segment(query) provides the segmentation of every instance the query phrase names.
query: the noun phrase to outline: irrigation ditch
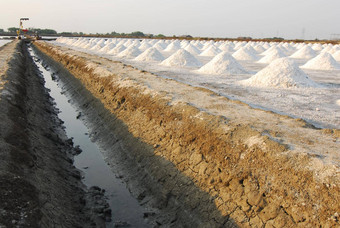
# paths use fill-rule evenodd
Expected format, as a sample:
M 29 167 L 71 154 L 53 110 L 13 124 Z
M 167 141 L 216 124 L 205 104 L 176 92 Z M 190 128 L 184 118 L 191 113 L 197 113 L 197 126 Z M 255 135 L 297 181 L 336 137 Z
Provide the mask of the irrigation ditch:
M 129 86 L 121 86 L 128 83 L 117 75 L 95 70 L 106 62 L 99 57 L 94 61 L 69 53 L 45 42 L 14 41 L 0 48 L 1 97 L 0 102 L 1 150 L 0 171 L 0 227 L 191 227 L 312 227 L 319 226 L 330 227 L 339 225 L 339 194 L 338 175 L 321 180 L 315 177 L 315 172 L 306 168 L 311 160 L 310 156 L 289 154 L 287 146 L 260 133 L 250 125 L 241 123 L 231 124 L 224 118 L 205 113 L 187 103 L 169 105 L 169 97 L 163 94 L 151 94 L 143 87 L 129 80 Z M 124 74 L 149 74 L 118 62 L 108 62 L 122 69 Z M 294 122 L 311 132 L 318 131 L 302 121 Z M 337 131 L 329 131 L 330 137 L 336 137 Z M 202 91 L 213 97 L 217 96 L 211 92 Z
M 90 91 L 86 89 L 79 79 L 75 78 L 69 71 L 64 68 L 62 64 L 56 61 L 33 46 L 34 51 L 41 57 L 42 64 L 48 66 L 52 74 L 57 77 L 62 85 L 63 92 L 73 104 L 80 114 L 78 118 L 82 120 L 89 130 L 89 135 L 92 141 L 96 142 L 104 156 L 106 162 L 117 177 L 121 179 L 126 183 L 131 194 L 137 199 L 144 209 L 143 212 L 143 217 L 150 226 L 190 227 L 195 226 L 209 227 L 222 226 L 232 227 L 236 226 L 232 219 L 228 216 L 222 216 L 214 204 L 214 197 L 199 189 L 191 179 L 191 178 L 181 173 L 172 163 L 158 155 L 154 154 L 155 145 L 151 145 L 144 142 L 130 133 L 125 123 L 120 120 L 104 107 L 100 100 L 93 96 Z M 101 178 L 100 173 L 94 178 Z M 138 227 L 142 224 L 131 224 Z M 120 210 L 119 204 L 116 210 Z

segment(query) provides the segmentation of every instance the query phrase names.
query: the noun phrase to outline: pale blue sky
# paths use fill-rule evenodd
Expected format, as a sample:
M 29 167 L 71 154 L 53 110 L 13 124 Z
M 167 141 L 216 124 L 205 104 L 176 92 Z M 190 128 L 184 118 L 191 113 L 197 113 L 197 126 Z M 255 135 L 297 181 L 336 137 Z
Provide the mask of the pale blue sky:
M 53 0 L 0 0 L 0 28 L 18 27 L 19 17 L 29 17 L 30 21 L 24 23 L 24 27 L 47 28 L 55 29 L 59 32 L 70 32 L 103 33 L 115 31 L 129 33 L 135 31 L 141 31 L 145 33 L 172 35 L 180 35 L 189 34 L 194 36 L 227 37 L 250 36 L 256 38 L 279 36 L 286 38 L 302 38 L 304 29 L 304 39 L 328 39 L 332 33 L 340 34 L 340 0 Z

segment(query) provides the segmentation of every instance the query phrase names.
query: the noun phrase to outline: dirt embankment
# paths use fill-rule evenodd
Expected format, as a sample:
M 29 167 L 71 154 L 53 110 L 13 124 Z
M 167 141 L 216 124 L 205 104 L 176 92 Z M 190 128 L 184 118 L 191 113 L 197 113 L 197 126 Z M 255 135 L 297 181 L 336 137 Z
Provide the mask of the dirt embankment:
M 92 198 L 86 194 L 86 189 L 81 182 L 79 172 L 73 165 L 72 155 L 74 151 L 72 140 L 66 137 L 61 121 L 57 116 L 57 111 L 52 100 L 44 86 L 44 81 L 32 59 L 29 55 L 24 41 L 14 41 L 0 48 L 0 94 L 0 204 L 0 227 L 87 227 L 104 226 L 103 221 L 92 222 L 96 219 L 97 214 L 92 214 L 85 198 Z
M 183 102 L 174 103 L 170 94 L 165 91 L 151 91 L 144 85 L 139 84 L 129 78 L 129 74 L 154 77 L 150 74 L 120 63 L 106 60 L 121 70 L 119 75 L 103 69 L 101 58 L 90 57 L 91 63 L 84 57 L 66 53 L 60 49 L 46 43 L 36 42 L 37 48 L 67 68 L 94 96 L 100 100 L 106 109 L 122 122 L 133 136 L 140 139 L 144 146 L 152 145 L 151 156 L 160 165 L 151 167 L 143 166 L 148 157 L 127 145 L 120 145 L 131 149 L 127 150 L 139 165 L 140 170 L 149 174 L 158 184 L 163 186 L 165 202 L 179 202 L 191 206 L 192 211 L 199 210 L 204 221 L 217 226 L 226 226 L 229 217 L 240 226 L 267 227 L 330 227 L 339 226 L 339 173 L 337 167 L 327 166 L 324 170 L 336 173 L 323 172 L 310 165 L 321 161 L 314 153 L 291 153 L 291 147 L 307 144 L 316 147 L 325 142 L 308 141 L 304 135 L 299 145 L 298 135 L 290 135 L 296 140 L 294 145 L 286 145 L 271 138 L 272 133 L 279 137 L 281 132 L 273 131 L 268 123 L 266 131 L 257 131 L 256 123 L 250 124 L 251 116 L 243 122 L 237 122 L 227 118 L 210 114 Z M 260 113 L 259 118 L 278 118 L 282 125 L 293 129 L 297 128 L 306 129 L 309 135 L 324 135 L 332 143 L 323 146 L 337 150 L 338 130 L 319 131 L 300 120 L 295 120 L 269 112 L 257 111 L 240 103 L 239 106 L 248 108 L 249 112 Z M 210 195 L 209 202 L 190 200 L 196 197 L 187 191 L 188 200 L 182 195 L 184 191 L 177 185 L 167 186 L 169 179 L 175 179 L 170 172 L 167 179 L 162 167 L 174 166 L 202 191 Z M 198 91 L 204 93 L 208 97 L 217 97 L 213 92 L 197 88 L 190 88 L 193 92 Z M 214 204 L 213 208 L 201 209 L 210 202 Z M 237 116 L 237 102 L 230 101 L 233 105 Z M 217 209 L 219 213 L 208 213 Z M 163 83 L 168 83 L 163 79 L 158 79 Z M 205 212 L 209 215 L 204 217 Z

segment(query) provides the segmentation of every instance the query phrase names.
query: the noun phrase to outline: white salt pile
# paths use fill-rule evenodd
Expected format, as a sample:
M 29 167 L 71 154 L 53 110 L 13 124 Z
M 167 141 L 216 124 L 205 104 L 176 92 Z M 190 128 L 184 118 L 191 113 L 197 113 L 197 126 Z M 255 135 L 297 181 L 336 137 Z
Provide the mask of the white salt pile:
M 235 45 L 234 49 L 237 50 L 243 47 L 248 43 L 246 42 L 235 42 Z
M 314 44 L 312 45 L 312 49 L 316 51 L 321 51 L 323 48 L 321 44 L 319 43 Z
M 288 58 L 282 58 L 275 60 L 265 68 L 260 71 L 249 79 L 243 80 L 238 83 L 248 86 L 261 87 L 274 87 L 283 88 L 298 87 L 296 88 L 303 87 L 317 87 L 317 84 L 308 77 L 298 66 L 294 61 Z
M 229 52 L 230 53 L 236 52 L 235 51 L 233 47 L 232 43 L 224 43 L 220 45 L 219 48 L 220 50 Z
M 279 51 L 283 52 L 284 54 L 284 52 L 281 47 L 280 47 L 276 45 L 272 46 L 260 54 L 263 56 L 267 56 L 265 55 L 272 53 L 272 51 L 276 50 Z
M 123 51 L 118 54 L 117 56 L 121 58 L 134 58 L 141 54 L 141 52 L 138 48 L 138 47 L 133 45 L 131 46 L 130 46 Z
M 339 62 L 340 62 L 340 50 L 338 51 L 333 54 L 332 55 L 335 60 Z
M 245 47 L 242 47 L 239 49 L 232 55 L 235 59 L 240 60 L 248 60 L 253 61 L 258 59 L 259 58 L 255 55 Z
M 91 48 L 90 49 L 90 50 L 97 51 L 98 51 L 104 47 L 106 45 L 102 42 L 98 43 Z
M 266 49 L 261 45 L 259 44 L 255 46 L 254 49 L 258 54 L 260 54 L 264 52 Z
M 199 67 L 203 64 L 192 55 L 187 51 L 183 49 L 181 49 L 177 51 L 172 55 L 160 63 L 161 65 L 168 66 L 180 66 Z
M 164 56 L 159 52 L 157 48 L 153 47 L 150 48 L 146 50 L 134 59 L 137 61 L 146 61 L 159 62 L 164 60 Z
M 164 51 L 169 52 L 174 52 L 180 49 L 181 49 L 180 44 L 181 43 L 179 43 L 175 41 L 175 42 L 170 43 L 164 50 Z
M 302 68 L 320 70 L 340 70 L 340 65 L 332 56 L 332 55 L 326 52 L 322 52 L 314 58 L 310 60 L 302 66 L 300 67 Z
M 247 50 L 248 53 L 250 53 L 255 56 L 258 54 L 257 52 L 249 42 L 248 44 L 243 47 Z
M 290 56 L 292 58 L 307 59 L 315 57 L 316 55 L 315 51 L 309 46 L 306 45 L 294 53 Z
M 167 46 L 167 44 L 163 41 L 165 40 L 160 40 L 158 41 L 152 46 L 155 47 L 158 49 L 161 48 L 160 50 L 164 50 Z
M 287 57 L 283 52 L 284 51 L 280 51 L 282 50 L 276 47 L 274 47 L 274 48 L 270 50 L 272 51 L 266 52 L 268 53 L 257 62 L 260 63 L 270 63 L 275 60 L 280 58 Z
M 225 74 L 229 75 L 236 74 L 245 74 L 249 73 L 231 56 L 228 52 L 222 52 L 216 56 L 209 62 L 199 69 L 197 72 L 207 74 Z
M 220 53 L 221 53 L 221 50 L 215 46 L 213 45 L 211 45 L 205 49 L 200 55 L 201 56 L 215 56 Z
M 97 44 L 92 41 L 87 40 L 87 42 L 86 40 L 83 44 L 82 42 L 80 46 L 79 44 L 79 47 L 85 49 L 89 49 Z
M 153 45 L 148 44 L 150 43 L 145 42 L 143 43 L 139 46 L 139 50 L 143 52 L 151 47 Z
M 116 55 L 125 50 L 127 48 L 122 44 L 118 44 L 117 46 L 107 52 L 109 54 Z
M 115 44 L 111 42 L 111 43 L 106 44 L 103 48 L 99 50 L 99 52 L 106 53 L 111 50 L 116 46 Z
M 193 45 L 189 43 L 184 49 L 193 55 L 199 55 L 201 52 L 198 48 Z

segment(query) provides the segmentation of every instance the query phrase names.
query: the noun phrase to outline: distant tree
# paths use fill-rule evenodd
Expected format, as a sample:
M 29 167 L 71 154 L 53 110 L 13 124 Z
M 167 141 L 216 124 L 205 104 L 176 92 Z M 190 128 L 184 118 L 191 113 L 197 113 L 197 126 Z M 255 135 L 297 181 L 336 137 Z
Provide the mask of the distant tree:
M 166 36 L 162 34 L 159 34 L 154 37 L 163 38 Z
M 0 29 L 0 32 L 3 33 L 5 31 L 2 29 Z
M 60 35 L 69 36 L 73 34 L 70 32 L 61 32 Z
M 119 36 L 120 34 L 114 31 L 109 34 L 112 36 Z
M 146 35 L 142 32 L 138 31 L 134 32 L 133 32 L 130 34 L 128 35 L 135 37 L 143 37 Z
M 280 37 L 274 37 L 271 39 L 278 40 L 284 40 L 284 38 Z
M 15 27 L 11 27 L 7 29 L 9 31 L 7 32 L 14 33 L 18 30 L 20 29 Z
M 51 35 L 56 35 L 57 33 L 58 32 L 52 29 L 42 29 L 42 34 Z
M 47 29 L 33 28 L 29 28 L 29 31 L 40 34 L 41 35 L 55 35 L 58 33 L 55 30 L 51 29 Z

